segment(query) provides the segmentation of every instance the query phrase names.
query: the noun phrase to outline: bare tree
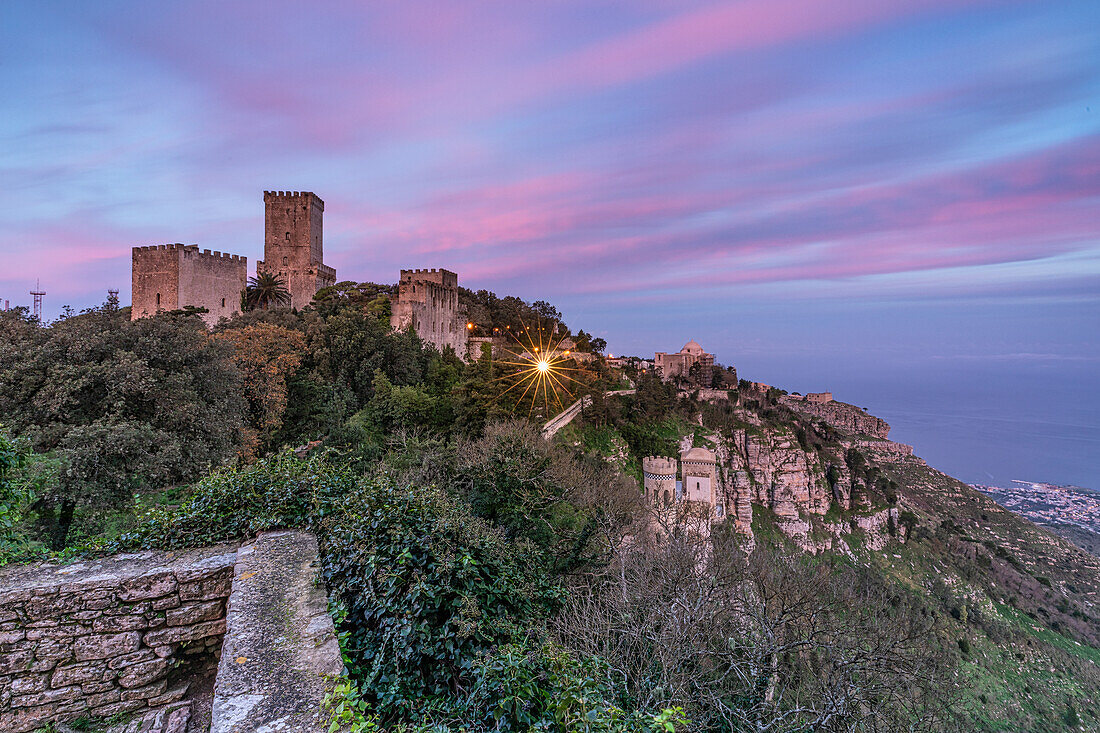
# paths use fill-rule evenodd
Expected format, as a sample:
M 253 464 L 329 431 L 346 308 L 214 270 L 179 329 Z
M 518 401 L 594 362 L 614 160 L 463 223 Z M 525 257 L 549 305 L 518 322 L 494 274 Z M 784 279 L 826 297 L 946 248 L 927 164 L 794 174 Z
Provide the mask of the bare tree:
M 576 584 L 553 630 L 561 644 L 603 657 L 621 677 L 630 697 L 643 709 L 677 705 L 686 709 L 695 729 L 775 732 L 814 731 L 949 731 L 950 694 L 946 686 L 949 656 L 936 651 L 942 648 L 932 616 L 921 612 L 918 601 L 889 591 L 861 569 L 833 559 L 808 557 L 795 551 L 742 553 L 735 538 L 721 529 L 708 539 L 694 532 L 664 531 L 636 539 L 603 574 Z

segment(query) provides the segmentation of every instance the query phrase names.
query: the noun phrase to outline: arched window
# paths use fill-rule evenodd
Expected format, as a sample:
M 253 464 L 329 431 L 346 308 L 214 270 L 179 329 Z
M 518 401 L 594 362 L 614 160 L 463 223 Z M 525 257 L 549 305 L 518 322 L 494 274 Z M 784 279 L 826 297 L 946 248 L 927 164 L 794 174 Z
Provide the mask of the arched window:
M 156 297 L 156 305 L 159 307 L 161 304 L 161 294 L 157 292 Z
M 288 258 L 287 256 L 283 256 L 283 266 L 287 266 L 288 264 Z
M 290 241 L 290 234 L 291 233 L 287 232 L 285 234 L 285 239 L 286 241 Z
M 221 306 L 224 308 L 226 305 L 226 299 L 224 298 L 222 298 Z

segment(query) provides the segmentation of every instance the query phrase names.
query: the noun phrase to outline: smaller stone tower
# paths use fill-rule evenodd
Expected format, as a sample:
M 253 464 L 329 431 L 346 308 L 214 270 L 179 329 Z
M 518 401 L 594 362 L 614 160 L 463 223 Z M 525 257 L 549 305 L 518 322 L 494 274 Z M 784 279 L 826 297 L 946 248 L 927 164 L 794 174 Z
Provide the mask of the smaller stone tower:
M 651 503 L 669 504 L 678 498 L 676 485 L 677 461 L 673 458 L 652 456 L 643 458 L 642 464 L 645 496 Z
M 323 263 L 323 220 L 324 202 L 313 192 L 264 191 L 265 221 L 264 260 L 257 263 L 257 273 L 272 273 L 284 283 L 291 295 L 291 308 L 300 309 L 310 304 L 315 293 L 322 288 L 336 284 L 336 270 Z
M 425 269 L 401 270 L 397 296 L 391 303 L 391 327 L 398 332 L 411 327 L 421 340 L 433 344 L 441 353 L 446 347 L 450 347 L 461 357 L 467 354 L 467 332 L 464 307 L 459 304 L 458 275 L 448 269 Z
M 725 512 L 718 501 L 719 489 L 716 467 L 716 458 L 714 453 L 706 448 L 694 447 L 681 454 L 682 483 L 683 497 L 688 501 L 705 503 L 715 508 L 716 515 L 720 516 Z

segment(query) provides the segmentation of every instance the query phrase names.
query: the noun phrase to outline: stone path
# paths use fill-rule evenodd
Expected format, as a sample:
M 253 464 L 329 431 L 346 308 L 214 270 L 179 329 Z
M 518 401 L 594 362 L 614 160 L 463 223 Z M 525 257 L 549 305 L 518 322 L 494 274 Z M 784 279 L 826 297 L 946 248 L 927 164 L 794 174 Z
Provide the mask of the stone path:
M 542 429 L 542 436 L 548 440 L 573 420 L 585 407 L 591 403 L 591 396 L 585 396 L 576 401 L 558 415 L 546 422 Z M 606 392 L 606 396 L 635 394 L 636 390 L 632 389 L 625 390 L 614 390 Z

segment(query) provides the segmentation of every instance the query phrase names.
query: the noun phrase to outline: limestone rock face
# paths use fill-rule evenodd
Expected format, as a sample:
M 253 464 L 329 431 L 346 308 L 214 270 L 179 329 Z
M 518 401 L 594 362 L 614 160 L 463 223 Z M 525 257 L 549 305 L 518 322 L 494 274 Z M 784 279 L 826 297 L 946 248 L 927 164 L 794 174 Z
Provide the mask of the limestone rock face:
M 728 439 L 720 442 L 719 458 L 730 480 L 723 482 L 728 488 L 727 505 L 739 508 L 747 502 L 755 503 L 769 508 L 782 518 L 797 519 L 802 512 L 824 514 L 831 505 L 831 496 L 821 467 L 815 456 L 804 451 L 790 433 L 778 431 L 747 432 L 739 429 Z
M 842 444 L 840 456 L 823 460 L 817 453 L 804 450 L 790 430 L 762 428 L 737 431 L 729 435 L 712 435 L 707 438 L 713 443 L 721 477 L 720 502 L 724 504 L 737 532 L 752 540 L 753 505 L 764 507 L 775 513 L 779 530 L 808 553 L 832 550 L 850 554 L 848 536 L 854 533 L 867 536 L 862 545 L 874 550 L 881 549 L 893 539 L 889 531 L 891 516 L 896 527 L 898 509 L 894 507 L 875 513 L 866 513 L 870 507 L 866 492 L 853 490 L 851 473 L 842 456 L 849 444 Z M 826 520 L 824 515 L 834 506 L 844 512 L 861 511 L 861 516 L 837 520 Z

